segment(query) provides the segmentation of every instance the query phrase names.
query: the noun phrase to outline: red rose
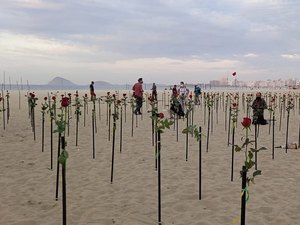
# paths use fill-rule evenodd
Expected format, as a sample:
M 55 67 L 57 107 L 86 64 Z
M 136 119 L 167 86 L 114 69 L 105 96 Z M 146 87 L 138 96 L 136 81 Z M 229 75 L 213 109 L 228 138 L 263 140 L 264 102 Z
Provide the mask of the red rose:
M 44 97 L 44 100 L 47 101 L 47 97 Z
M 71 96 L 71 93 L 68 93 L 68 96 Z
M 189 95 L 189 98 L 192 99 L 192 95 Z
M 114 93 L 112 96 L 115 100 L 116 96 Z
M 85 97 L 88 97 L 88 94 L 85 94 Z
M 161 120 L 162 119 L 164 118 L 164 114 L 163 113 L 159 113 L 158 116 Z
M 244 117 L 242 122 L 241 123 L 244 128 L 246 128 L 250 127 L 251 123 L 251 119 L 248 117 Z
M 67 107 L 69 104 L 69 98 L 67 97 L 63 97 L 61 101 L 61 106 L 63 107 Z
M 123 93 L 123 97 L 126 97 L 126 93 Z
M 55 101 L 56 99 L 56 97 L 54 96 L 52 96 L 52 100 Z
M 110 94 L 110 92 L 107 92 L 108 97 Z

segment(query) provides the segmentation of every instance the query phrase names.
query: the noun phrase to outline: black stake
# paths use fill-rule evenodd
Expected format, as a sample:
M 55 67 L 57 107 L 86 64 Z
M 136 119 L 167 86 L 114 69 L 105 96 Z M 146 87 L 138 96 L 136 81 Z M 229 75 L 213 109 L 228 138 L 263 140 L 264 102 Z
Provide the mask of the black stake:
M 210 117 L 211 115 L 210 110 L 211 112 L 210 107 L 208 107 L 208 122 L 207 127 L 208 131 L 207 132 L 207 139 L 206 148 L 206 152 L 208 152 L 209 143 L 209 139 L 210 127 Z
M 161 132 L 159 129 L 157 133 L 158 135 L 158 141 L 157 139 L 158 145 L 157 159 L 158 163 L 158 224 L 160 225 L 162 224 L 161 217 Z
M 186 154 L 185 158 L 187 162 L 188 160 L 188 140 L 189 142 L 188 137 L 189 133 L 187 131 L 186 133 Z M 188 129 L 189 123 L 189 117 L 188 112 L 186 116 L 187 129 Z
M 258 126 L 256 122 L 255 124 L 255 136 L 254 134 L 255 138 L 255 148 L 257 151 L 257 145 L 258 131 Z M 255 152 L 255 169 L 257 170 L 258 161 L 257 152 L 256 150 Z
M 246 217 L 246 195 L 248 194 L 246 188 L 247 182 L 246 184 L 247 180 L 247 171 L 245 166 L 243 166 L 242 169 L 241 174 L 242 172 L 242 188 L 243 194 L 241 198 L 241 225 L 245 225 Z
M 232 110 L 230 106 L 229 109 L 229 113 L 228 128 L 228 143 L 227 143 L 229 147 L 230 141 L 230 134 L 231 120 L 231 112 Z
M 288 142 L 289 128 L 289 122 L 290 114 L 290 110 L 288 110 L 287 118 L 287 122 L 286 135 L 286 139 L 285 152 L 287 153 L 288 146 Z
M 235 127 L 233 124 L 232 129 L 232 152 L 231 167 L 231 181 L 233 181 L 234 163 L 234 154 L 235 148 L 234 150 L 235 146 Z
M 50 169 L 53 170 L 53 118 L 52 114 L 54 113 L 51 113 L 50 124 L 50 133 L 51 131 L 50 136 Z
M 42 152 L 44 152 L 44 129 L 45 117 L 44 112 L 42 112 Z
M 199 130 L 199 200 L 201 200 L 202 196 L 202 129 L 200 125 Z
M 272 128 L 272 157 L 273 161 L 275 157 L 275 151 L 274 153 L 275 147 L 275 115 L 273 111 L 273 115 Z
M 66 165 L 64 162 L 62 165 L 62 196 L 63 202 L 62 200 L 63 216 L 63 225 L 67 225 L 67 206 L 66 197 L 67 199 L 66 192 Z M 61 137 L 62 148 L 64 151 L 65 147 L 65 137 Z
M 55 194 L 56 201 L 58 200 L 59 184 L 59 171 L 60 167 L 59 164 L 60 164 L 58 159 L 60 155 L 60 149 L 62 137 L 61 138 L 61 133 L 59 133 L 58 140 L 58 145 L 57 160 L 57 169 L 56 184 L 56 196 Z
M 77 112 L 76 115 L 76 146 L 78 146 L 78 136 L 79 128 L 78 130 L 79 126 L 79 112 Z
M 114 160 L 115 144 L 115 138 L 116 124 L 116 120 L 115 116 L 116 110 L 114 110 L 115 112 L 114 111 L 113 126 L 113 135 L 112 139 L 113 137 L 112 144 L 112 156 L 111 171 L 111 184 L 113 183 L 113 179 L 114 165 Z
M 93 108 L 92 111 L 92 151 L 93 159 L 95 159 L 95 121 L 94 123 L 95 117 L 95 112 Z
M 123 109 L 121 105 L 120 118 L 120 154 L 122 151 L 122 145 L 123 133 L 122 135 L 123 129 Z

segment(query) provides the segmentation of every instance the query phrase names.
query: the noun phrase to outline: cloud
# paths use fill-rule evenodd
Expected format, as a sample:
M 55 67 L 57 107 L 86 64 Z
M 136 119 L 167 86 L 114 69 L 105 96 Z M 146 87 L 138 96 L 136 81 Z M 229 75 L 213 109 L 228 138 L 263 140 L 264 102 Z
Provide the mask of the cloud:
M 282 54 L 281 56 L 284 58 L 294 60 L 300 60 L 300 54 Z
M 259 71 L 255 74 L 274 76 L 287 68 L 294 73 L 300 70 L 299 65 L 294 61 L 299 60 L 300 32 L 298 28 L 300 5 L 296 0 L 226 0 L 214 1 L 178 0 L 128 1 L 114 0 L 110 1 L 102 0 L 76 0 L 72 1 L 46 0 L 10 0 L 1 5 L 0 22 L 0 58 L 4 68 L 17 68 L 30 74 L 51 73 L 58 71 L 71 74 L 90 73 L 96 75 L 102 72 L 109 75 L 108 79 L 121 74 L 135 80 L 136 73 L 140 71 L 144 74 L 154 75 L 161 80 L 164 74 L 168 74 L 168 80 L 174 73 L 177 77 L 183 75 L 190 79 L 200 79 L 207 80 L 227 71 L 237 70 L 242 71 Z M 33 66 L 38 62 L 40 66 Z
M 258 57 L 258 55 L 253 53 L 247 53 L 249 54 L 245 54 L 244 57 L 247 58 L 254 58 Z
M 9 4 L 16 7 L 31 9 L 51 9 L 58 8 L 60 4 L 49 1 L 41 0 L 10 0 L 10 2 Z

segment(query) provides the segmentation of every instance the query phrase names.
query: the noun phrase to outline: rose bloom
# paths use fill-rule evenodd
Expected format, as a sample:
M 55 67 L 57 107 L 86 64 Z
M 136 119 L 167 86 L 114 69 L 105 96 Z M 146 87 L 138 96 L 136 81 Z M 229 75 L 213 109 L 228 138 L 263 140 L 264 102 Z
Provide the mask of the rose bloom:
M 56 97 L 54 96 L 52 96 L 52 100 L 55 101 L 56 99 Z
M 164 118 L 164 114 L 163 113 L 159 113 L 158 116 L 161 120 L 162 119 Z
M 192 99 L 192 95 L 189 95 L 189 98 Z
M 117 104 L 121 104 L 121 100 L 117 100 Z
M 47 97 L 44 97 L 44 100 L 47 101 Z
M 242 122 L 241 123 L 244 128 L 246 128 L 250 127 L 251 123 L 251 118 L 248 117 L 244 117 Z
M 110 94 L 110 92 L 107 92 L 108 97 Z
M 63 97 L 61 101 L 61 106 L 63 107 L 67 107 L 69 104 L 69 98 L 67 97 Z
M 123 97 L 126 97 L 126 93 L 123 93 Z
M 68 96 L 71 96 L 71 93 L 68 93 Z
M 88 97 L 88 94 L 85 94 L 85 97 Z

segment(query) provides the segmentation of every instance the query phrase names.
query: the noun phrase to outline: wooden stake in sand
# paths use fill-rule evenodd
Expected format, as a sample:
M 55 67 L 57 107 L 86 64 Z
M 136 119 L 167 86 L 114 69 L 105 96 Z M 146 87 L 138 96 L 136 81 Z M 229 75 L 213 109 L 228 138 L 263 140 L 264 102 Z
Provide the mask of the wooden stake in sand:
M 111 170 L 111 185 L 113 182 L 114 165 L 115 142 L 116 125 L 116 120 L 117 120 L 119 116 L 118 109 L 121 102 L 120 100 L 116 100 L 114 97 L 114 111 L 112 115 L 113 117 L 113 132 L 112 139 L 113 137 L 112 142 L 112 153 Z
M 49 105 L 47 103 L 47 99 L 49 98 L 45 97 L 44 98 L 44 103 L 42 103 L 42 109 L 41 114 L 42 112 L 42 152 L 44 152 L 44 131 L 45 129 L 44 130 L 45 126 L 45 116 L 46 110 L 47 110 Z
M 62 219 L 63 225 L 67 225 L 67 203 L 66 186 L 66 162 L 68 157 L 68 153 L 65 149 L 66 144 L 65 143 L 65 138 L 63 135 L 61 138 L 62 150 L 62 152 L 60 156 L 59 157 L 59 161 L 62 165 Z
M 286 137 L 285 152 L 287 153 L 288 148 L 288 144 L 289 128 L 289 124 L 290 114 L 290 110 L 294 108 L 293 99 L 289 96 L 287 103 L 287 109 L 286 107 L 287 113 L 287 120 L 286 133 Z
M 157 138 L 158 146 L 157 156 L 158 178 L 157 176 L 158 180 L 158 224 L 160 225 L 162 224 L 161 215 L 161 130 L 158 130 L 157 133 L 158 140 Z
M 9 105 L 10 102 L 9 101 L 10 95 L 8 91 L 7 91 L 6 95 L 6 99 L 7 103 L 6 106 L 7 118 L 6 116 L 7 120 L 7 124 L 8 124 L 10 116 L 10 103 Z
M 199 130 L 199 174 L 198 172 L 199 176 L 199 200 L 203 199 L 202 198 L 202 129 L 200 125 Z
M 95 112 L 93 108 L 92 110 L 92 156 L 94 160 L 95 158 Z
M 241 173 L 242 181 L 242 189 L 241 206 L 241 225 L 245 225 L 246 217 L 246 202 L 247 198 L 246 198 L 248 193 L 246 192 L 249 192 L 245 189 L 247 189 L 247 170 L 245 166 L 243 166 L 242 169 Z

